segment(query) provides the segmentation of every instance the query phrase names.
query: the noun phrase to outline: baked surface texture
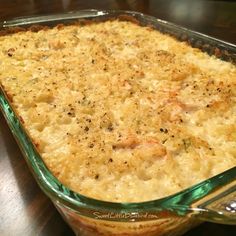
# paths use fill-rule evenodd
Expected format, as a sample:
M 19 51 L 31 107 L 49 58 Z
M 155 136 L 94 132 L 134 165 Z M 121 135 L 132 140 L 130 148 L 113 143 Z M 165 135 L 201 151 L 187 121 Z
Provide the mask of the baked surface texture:
M 50 171 L 64 184 L 77 192 L 96 199 L 118 202 L 137 202 L 151 200 L 170 195 L 226 170 L 236 165 L 236 65 L 217 59 L 157 31 L 147 27 L 143 27 L 128 21 L 113 20 L 99 23 L 55 27 L 36 32 L 26 31 L 0 37 L 0 83 Z

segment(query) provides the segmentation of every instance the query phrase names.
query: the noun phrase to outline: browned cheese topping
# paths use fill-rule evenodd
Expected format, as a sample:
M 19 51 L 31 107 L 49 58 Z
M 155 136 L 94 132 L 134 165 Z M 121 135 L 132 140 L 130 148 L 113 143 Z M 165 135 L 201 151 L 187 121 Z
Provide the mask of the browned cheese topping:
M 219 60 L 155 30 L 128 22 L 116 20 L 85 25 L 73 25 L 44 30 L 36 32 L 26 31 L 0 37 L 0 83 L 10 98 L 15 109 L 49 169 L 64 184 L 75 191 L 93 198 L 117 202 L 133 202 L 151 200 L 166 196 L 188 187 L 217 174 L 236 165 L 236 68 L 233 64 Z

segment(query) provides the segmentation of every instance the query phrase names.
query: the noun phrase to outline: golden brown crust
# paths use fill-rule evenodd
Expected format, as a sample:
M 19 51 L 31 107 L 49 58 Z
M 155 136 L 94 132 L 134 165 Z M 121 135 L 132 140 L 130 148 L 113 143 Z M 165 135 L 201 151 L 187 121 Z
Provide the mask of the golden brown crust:
M 11 101 L 34 143 L 49 169 L 63 183 L 76 191 L 95 198 L 112 201 L 140 201 L 153 199 L 171 194 L 235 165 L 234 133 L 236 129 L 234 125 L 236 117 L 234 113 L 235 101 L 235 85 L 236 69 L 232 64 L 218 60 L 190 47 L 186 43 L 180 42 L 149 27 L 143 27 L 128 21 L 112 20 L 99 23 L 87 22 L 82 26 L 81 22 L 69 26 L 59 25 L 51 29 L 37 28 L 17 34 L 8 35 L 0 37 L 0 80 Z M 223 162 L 219 162 L 223 152 L 227 158 Z
M 217 47 L 210 46 L 209 44 L 201 43 L 199 45 L 199 41 L 197 41 L 197 45 L 193 45 L 193 39 L 186 35 L 184 36 L 174 34 L 166 33 L 166 34 L 170 35 L 178 40 L 181 39 L 181 40 L 186 42 L 187 43 L 191 46 L 195 46 L 197 48 L 217 57 L 218 58 L 223 58 L 228 61 L 232 63 L 236 64 L 236 61 L 227 50 L 222 50 Z M 80 19 L 74 22 L 75 23 L 70 23 L 70 25 L 75 25 L 82 26 L 94 24 L 101 22 L 104 22 L 108 20 L 111 21 L 115 21 L 115 20 L 132 22 L 133 23 L 141 26 L 142 24 L 138 19 L 133 16 L 129 15 L 122 14 L 116 17 L 103 18 L 105 19 L 96 18 L 88 20 L 89 19 Z M 25 28 L 26 27 L 11 27 L 3 29 L 0 29 L 0 36 L 2 36 L 21 32 L 28 31 L 37 32 L 41 30 L 46 30 L 51 29 L 49 28 L 55 27 L 59 29 L 64 27 L 67 25 L 62 23 L 52 27 L 39 25 L 36 24 Z M 148 30 L 155 30 L 155 26 L 151 24 L 147 24 L 146 26 Z

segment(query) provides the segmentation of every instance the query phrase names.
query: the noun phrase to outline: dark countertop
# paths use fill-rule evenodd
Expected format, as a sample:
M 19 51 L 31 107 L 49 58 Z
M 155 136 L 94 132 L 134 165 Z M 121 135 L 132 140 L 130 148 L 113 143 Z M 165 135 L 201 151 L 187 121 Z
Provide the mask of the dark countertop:
M 0 21 L 11 19 L 15 17 L 43 14 L 58 13 L 89 8 L 98 9 L 121 9 L 139 11 L 163 19 L 235 44 L 236 44 L 236 1 L 211 1 L 195 0 L 191 1 L 183 0 L 128 0 L 102 0 L 104 1 L 90 0 L 83 1 L 75 0 L 16 0 L 10 0 L 8 1 L 0 1 Z M 44 236 L 59 235 L 73 235 L 73 233 L 57 212 L 52 203 L 40 189 L 34 180 L 14 139 L 1 113 L 0 114 L 0 207 L 1 211 L 0 216 L 0 236 L 15 236 L 22 235 L 26 236 L 37 235 Z M 186 234 L 186 236 L 195 236 L 199 235 L 206 236 L 210 235 L 221 236 L 230 236 L 235 234 L 236 230 L 236 226 L 229 226 L 210 223 L 204 223 Z

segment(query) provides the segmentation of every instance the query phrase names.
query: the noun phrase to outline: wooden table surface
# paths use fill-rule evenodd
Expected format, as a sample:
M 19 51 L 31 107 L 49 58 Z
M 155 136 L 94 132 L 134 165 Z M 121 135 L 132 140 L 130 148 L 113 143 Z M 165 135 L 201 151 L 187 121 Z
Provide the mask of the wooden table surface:
M 96 9 L 121 9 L 138 11 L 155 16 L 162 19 L 170 21 L 224 40 L 236 44 L 236 1 L 231 1 L 175 0 L 108 0 L 88 0 L 84 1 L 74 0 L 7 0 L 9 1 L 0 0 L 0 21 L 22 16 L 67 12 L 67 11 L 85 9 L 91 8 Z M 0 236 L 30 236 L 35 235 L 48 236 L 73 235 L 73 233 L 60 216 L 50 201 L 39 188 L 33 178 L 11 133 L 1 113 L 0 114 Z M 235 235 L 236 231 L 236 226 L 229 226 L 206 223 L 187 233 L 186 236 L 209 235 L 228 236 Z

